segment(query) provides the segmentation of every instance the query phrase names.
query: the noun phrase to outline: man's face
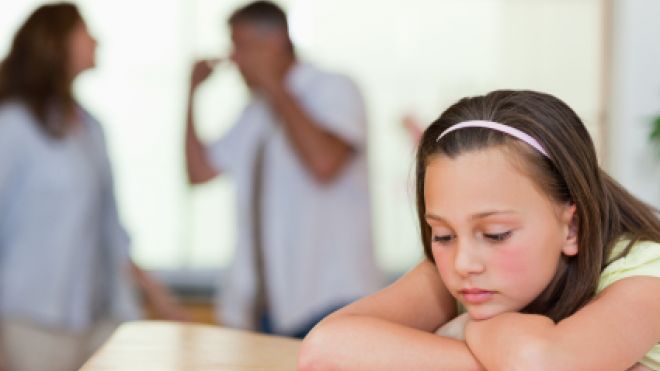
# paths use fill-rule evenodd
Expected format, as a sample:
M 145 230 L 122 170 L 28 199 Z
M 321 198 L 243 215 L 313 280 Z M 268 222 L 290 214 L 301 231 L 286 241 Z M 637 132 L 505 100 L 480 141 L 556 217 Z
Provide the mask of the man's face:
M 250 87 L 254 87 L 256 81 L 255 75 L 261 72 L 260 70 L 273 64 L 278 62 L 278 59 L 282 57 L 282 53 L 277 30 L 269 29 L 265 26 L 253 23 L 245 22 L 241 22 L 231 25 L 231 36 L 233 47 L 230 58 L 237 66 L 246 83 Z

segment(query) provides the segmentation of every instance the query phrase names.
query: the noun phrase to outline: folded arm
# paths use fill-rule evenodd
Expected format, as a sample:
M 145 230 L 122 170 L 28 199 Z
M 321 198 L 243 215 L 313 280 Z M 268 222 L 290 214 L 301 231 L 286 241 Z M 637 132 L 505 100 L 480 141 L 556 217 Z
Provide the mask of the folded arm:
M 423 262 L 395 283 L 382 291 L 358 301 L 324 319 L 304 340 L 299 359 L 299 369 L 303 371 L 320 370 L 477 370 L 483 369 L 463 341 L 435 335 L 433 331 L 453 317 L 456 311 L 454 300 L 441 283 L 435 267 L 429 262 Z
M 660 279 L 640 276 L 623 279 L 611 285 L 592 301 L 573 315 L 556 324 L 545 316 L 514 313 L 506 313 L 484 321 L 470 322 L 466 329 L 467 344 L 475 355 L 488 370 L 583 370 L 587 369 L 610 370 L 625 370 L 635 365 L 660 339 L 660 294 Z

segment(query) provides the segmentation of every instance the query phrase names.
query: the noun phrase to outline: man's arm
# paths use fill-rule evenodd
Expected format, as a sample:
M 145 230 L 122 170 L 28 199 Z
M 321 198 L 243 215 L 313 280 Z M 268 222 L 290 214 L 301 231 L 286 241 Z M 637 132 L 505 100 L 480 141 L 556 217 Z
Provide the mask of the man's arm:
M 300 371 L 321 370 L 380 370 L 479 370 L 483 369 L 463 341 L 435 335 L 433 331 L 441 324 L 448 321 L 456 313 L 455 302 L 440 280 L 438 273 L 432 263 L 425 261 L 392 285 L 379 292 L 358 301 L 334 313 L 319 323 L 304 340 L 299 357 L 299 367 Z
M 194 65 L 191 77 L 190 89 L 188 97 L 186 122 L 185 143 L 185 151 L 188 180 L 190 184 L 197 184 L 204 183 L 216 177 L 219 173 L 210 162 L 206 153 L 206 147 L 199 138 L 195 129 L 194 114 L 194 99 L 197 88 L 210 74 L 212 70 L 211 64 L 207 61 L 199 61 Z
M 284 128 L 292 145 L 302 162 L 319 183 L 330 183 L 335 179 L 352 156 L 354 149 L 347 141 L 326 130 L 306 113 L 294 96 L 288 91 L 280 79 L 264 87 L 271 103 L 276 112 L 280 115 L 284 124 Z
M 245 53 L 241 63 L 242 71 L 267 98 L 275 112 L 282 120 L 287 137 L 302 163 L 317 181 L 324 184 L 332 182 L 350 160 L 356 149 L 349 142 L 326 129 L 305 111 L 295 96 L 288 91 L 285 82 L 286 74 L 295 63 L 293 59 L 287 61 L 287 57 L 279 54 L 268 48 L 257 48 Z M 343 107 L 333 107 L 339 110 Z

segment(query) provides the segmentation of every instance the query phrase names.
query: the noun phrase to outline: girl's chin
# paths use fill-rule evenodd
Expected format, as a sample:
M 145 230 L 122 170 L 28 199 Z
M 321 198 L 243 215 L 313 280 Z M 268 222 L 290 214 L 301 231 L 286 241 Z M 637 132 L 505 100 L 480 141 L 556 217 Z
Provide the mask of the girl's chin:
M 478 321 L 486 320 L 494 317 L 497 314 L 490 315 L 486 315 L 479 313 L 475 314 L 467 312 L 471 320 Z
M 498 315 L 507 312 L 511 312 L 508 310 L 484 310 L 487 308 L 467 308 L 467 312 L 470 319 L 476 321 L 480 321 L 490 319 Z

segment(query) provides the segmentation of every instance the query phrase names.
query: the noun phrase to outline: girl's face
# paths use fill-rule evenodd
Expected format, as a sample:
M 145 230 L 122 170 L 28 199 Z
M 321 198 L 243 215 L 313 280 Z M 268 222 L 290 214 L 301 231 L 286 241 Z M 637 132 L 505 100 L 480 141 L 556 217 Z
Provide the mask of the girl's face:
M 95 55 L 97 43 L 95 39 L 90 34 L 84 22 L 79 22 L 71 33 L 69 39 L 69 69 L 72 77 L 74 78 L 82 72 L 95 66 Z
M 554 277 L 562 254 L 577 255 L 577 233 L 572 222 L 575 209 L 574 205 L 560 205 L 553 201 L 525 174 L 511 160 L 514 156 L 496 147 L 462 154 L 453 160 L 443 155 L 432 158 L 426 170 L 424 195 L 427 221 L 432 230 L 432 252 L 441 278 L 454 297 L 464 305 L 472 319 L 479 320 L 486 319 L 505 312 L 519 311 L 533 301 L 546 287 Z

